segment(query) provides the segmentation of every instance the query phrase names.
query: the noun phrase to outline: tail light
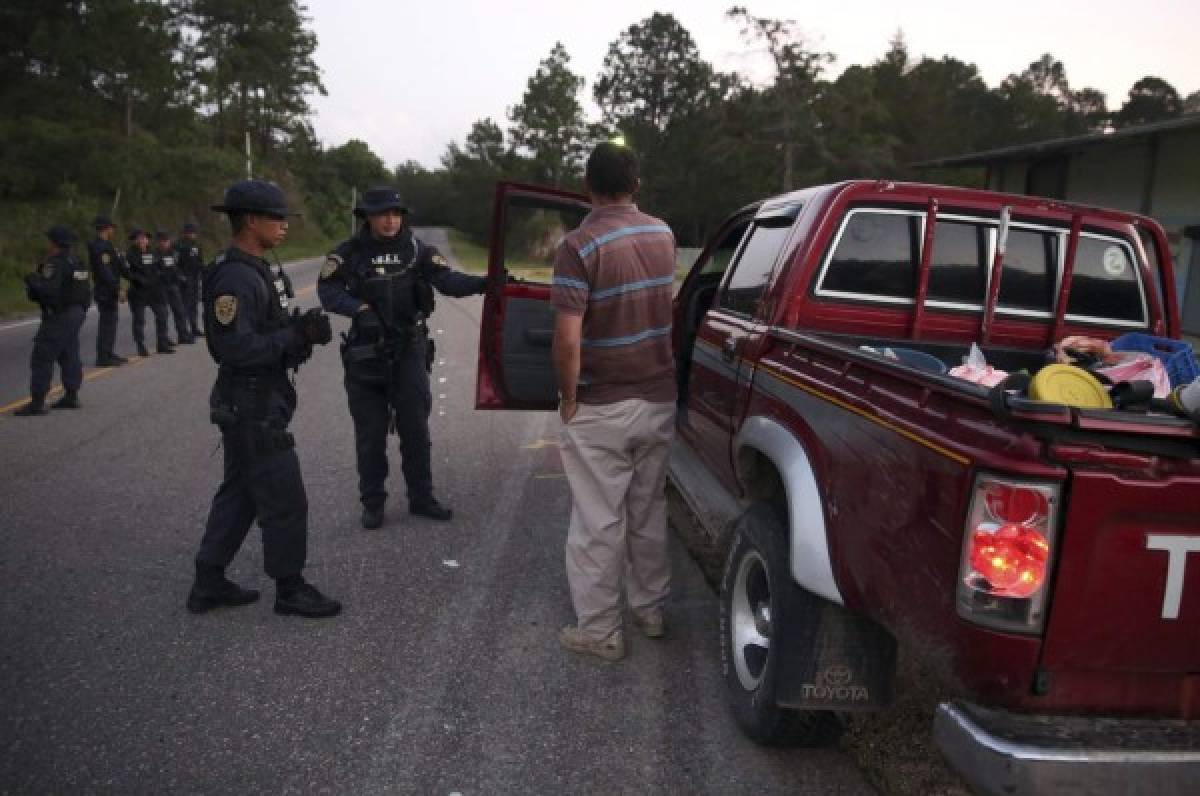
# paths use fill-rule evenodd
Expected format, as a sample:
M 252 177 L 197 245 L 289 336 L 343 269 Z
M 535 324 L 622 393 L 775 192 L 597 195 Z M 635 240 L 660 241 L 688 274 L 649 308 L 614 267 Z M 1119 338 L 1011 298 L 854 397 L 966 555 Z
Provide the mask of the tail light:
M 1059 484 L 1019 481 L 986 474 L 977 477 L 965 531 L 957 592 L 958 613 L 965 619 L 1000 630 L 1035 633 L 1042 630 L 1048 588 L 1047 583 L 1055 539 L 1056 519 L 1059 507 Z

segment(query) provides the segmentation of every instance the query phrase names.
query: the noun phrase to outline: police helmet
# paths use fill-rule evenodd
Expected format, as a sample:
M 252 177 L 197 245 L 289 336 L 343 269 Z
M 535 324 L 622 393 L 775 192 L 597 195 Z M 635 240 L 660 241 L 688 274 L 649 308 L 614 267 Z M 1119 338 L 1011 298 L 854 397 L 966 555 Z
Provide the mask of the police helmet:
M 96 216 L 94 220 L 94 228 L 98 230 L 115 227 L 110 217 L 102 214 Z
M 138 238 L 147 234 L 145 231 L 139 227 L 134 226 L 129 232 L 128 237 L 128 241 L 134 241 Z
M 366 190 L 353 210 L 354 214 L 360 218 L 380 213 L 394 208 L 404 214 L 408 214 L 409 210 L 398 191 L 394 188 L 389 186 L 377 186 Z
M 225 191 L 223 203 L 211 206 L 214 211 L 230 214 L 237 213 L 248 213 L 283 218 L 296 213 L 289 213 L 286 198 L 281 188 L 273 182 L 262 180 L 243 180 L 233 184 Z
M 166 231 L 162 230 L 157 230 L 155 234 L 155 239 L 158 241 L 171 241 L 171 236 Z
M 182 227 L 182 233 L 195 233 L 199 231 L 198 225 L 192 222 L 186 222 Z
M 66 247 L 71 245 L 77 241 L 76 237 L 70 229 L 63 225 L 54 225 L 47 230 L 46 234 L 49 240 L 59 246 Z

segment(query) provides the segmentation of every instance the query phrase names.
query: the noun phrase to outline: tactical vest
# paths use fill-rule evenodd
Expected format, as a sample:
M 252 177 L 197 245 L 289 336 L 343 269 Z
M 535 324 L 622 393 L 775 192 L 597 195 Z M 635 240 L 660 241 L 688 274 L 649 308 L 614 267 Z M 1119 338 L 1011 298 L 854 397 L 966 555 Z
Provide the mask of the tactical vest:
M 92 294 L 89 267 L 78 258 L 68 254 L 67 258 L 71 269 L 71 278 L 63 300 L 64 304 L 78 305 L 86 307 L 91 303 Z
M 157 253 L 157 267 L 160 273 L 162 282 L 168 286 L 176 284 L 180 281 L 179 271 L 177 265 L 177 260 L 174 251 L 170 251 L 165 253 L 161 252 Z
M 161 280 L 155 262 L 155 254 L 148 249 L 145 253 L 135 247 L 129 250 L 127 257 L 127 265 L 131 273 L 140 279 L 140 283 L 134 283 L 135 290 L 152 290 L 158 288 Z
M 266 308 L 266 314 L 252 319 L 256 334 L 267 334 L 289 325 L 288 298 L 279 286 L 279 282 L 272 279 L 268 267 L 264 264 L 250 262 L 239 257 L 229 257 L 227 253 L 222 253 L 207 268 L 203 291 L 203 302 L 205 325 L 209 331 L 205 339 L 211 356 L 220 365 L 220 359 L 213 346 L 214 336 L 212 331 L 219 326 L 215 316 L 216 285 L 220 283 L 220 276 L 225 269 L 242 268 L 252 270 L 261 281 L 256 287 L 259 299 Z
M 433 308 L 433 295 L 431 286 L 421 276 L 417 267 L 421 252 L 420 242 L 411 235 L 386 249 L 370 253 L 360 236 L 352 239 L 351 255 L 345 265 L 347 269 L 346 283 L 348 292 L 356 298 L 369 302 L 379 311 L 389 313 L 390 317 L 383 319 L 384 323 L 394 328 L 410 327 L 430 314 Z

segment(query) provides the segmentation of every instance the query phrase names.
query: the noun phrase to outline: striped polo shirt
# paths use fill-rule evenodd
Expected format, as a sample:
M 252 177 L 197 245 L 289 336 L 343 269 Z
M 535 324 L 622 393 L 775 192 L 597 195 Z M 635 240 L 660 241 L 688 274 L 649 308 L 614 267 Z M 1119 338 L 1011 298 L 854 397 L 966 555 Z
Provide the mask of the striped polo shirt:
M 675 401 L 676 388 L 671 338 L 673 285 L 675 266 L 675 242 L 671 230 L 663 221 L 640 212 L 634 204 L 602 206 L 592 210 L 577 229 L 565 236 L 556 253 L 551 300 L 557 311 L 583 316 L 581 359 L 578 399 L 581 403 L 604 404 L 634 398 L 663 403 Z

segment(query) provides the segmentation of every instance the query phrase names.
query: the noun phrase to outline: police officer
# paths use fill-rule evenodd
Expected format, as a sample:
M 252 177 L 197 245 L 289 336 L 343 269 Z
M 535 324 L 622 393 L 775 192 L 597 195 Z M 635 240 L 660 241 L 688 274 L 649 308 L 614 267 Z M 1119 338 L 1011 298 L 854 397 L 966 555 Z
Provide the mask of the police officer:
M 144 338 L 145 310 L 149 306 L 154 317 L 158 353 L 169 354 L 174 352 L 167 334 L 167 311 L 161 277 L 154 252 L 150 250 L 148 234 L 136 226 L 130 231 L 129 239 L 132 243 L 126 254 L 124 276 L 130 284 L 127 297 L 131 312 L 132 330 L 139 356 L 145 357 L 149 355 Z
M 385 481 L 388 471 L 386 444 L 389 427 L 394 427 L 399 437 L 410 513 L 444 521 L 451 518 L 452 512 L 433 496 L 428 418 L 431 407 L 429 370 L 432 360 L 432 345 L 425 322 L 433 307 L 433 288 L 446 295 L 461 296 L 483 293 L 487 279 L 453 271 L 436 248 L 417 239 L 403 222 L 407 209 L 395 188 L 379 187 L 366 191 L 354 212 L 363 221 L 358 235 L 339 244 L 328 257 L 317 282 L 321 305 L 328 310 L 354 319 L 342 350 L 345 387 L 354 424 L 363 528 L 380 528 L 386 499 Z
M 55 362 L 60 366 L 64 396 L 54 404 L 53 408 L 76 409 L 81 407 L 78 397 L 83 375 L 79 347 L 79 331 L 91 300 L 91 288 L 87 266 L 69 252 L 76 236 L 64 226 L 57 225 L 50 228 L 47 233 L 51 246 L 47 257 L 35 272 L 25 275 L 27 296 L 41 306 L 41 322 L 35 335 L 31 359 L 31 401 L 14 413 L 22 417 L 47 414 L 44 402 L 51 385 Z
M 126 364 L 126 359 L 115 354 L 114 349 L 118 317 L 120 275 L 123 268 L 120 254 L 112 242 L 114 226 L 108 216 L 98 215 L 94 222 L 96 236 L 88 245 L 89 264 L 94 286 L 94 296 L 99 314 L 96 337 L 96 365 L 102 367 Z
M 289 316 L 287 298 L 276 287 L 264 254 L 283 240 L 287 231 L 287 202 L 281 189 L 272 182 L 246 180 L 228 187 L 223 202 L 212 209 L 228 214 L 233 232 L 233 244 L 207 267 L 203 289 L 203 310 L 209 351 L 219 367 L 210 399 L 211 417 L 221 430 L 224 453 L 224 477 L 211 506 L 203 539 L 195 558 L 196 578 L 187 600 L 187 610 L 197 614 L 224 605 L 244 605 L 258 600 L 259 591 L 242 588 L 225 577 L 225 570 L 240 548 L 253 521 L 262 529 L 265 571 L 276 581 L 275 613 L 327 618 L 338 613 L 342 607 L 303 579 L 307 540 L 307 500 L 292 435 L 286 430 L 297 404 L 297 394 L 287 373 L 309 358 L 313 344 L 327 344 L 332 337 L 328 317 L 316 308 Z
M 156 234 L 155 266 L 159 273 L 165 302 L 173 317 L 176 331 L 176 338 L 180 344 L 194 344 L 194 340 L 185 313 L 182 295 L 184 277 L 179 268 L 175 250 L 170 237 L 165 231 L 159 230 Z
M 202 251 L 197 238 L 198 228 L 196 224 L 189 222 L 183 225 L 180 238 L 176 241 L 174 247 L 177 261 L 183 280 L 181 291 L 185 317 L 192 337 L 204 336 L 197 318 L 197 306 L 199 301 L 201 277 L 204 265 Z

